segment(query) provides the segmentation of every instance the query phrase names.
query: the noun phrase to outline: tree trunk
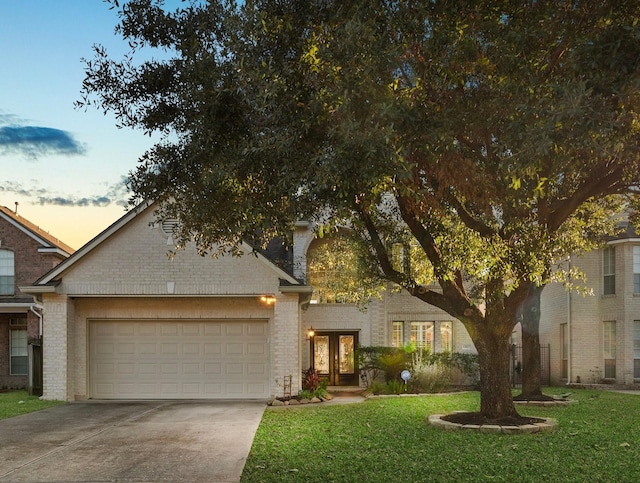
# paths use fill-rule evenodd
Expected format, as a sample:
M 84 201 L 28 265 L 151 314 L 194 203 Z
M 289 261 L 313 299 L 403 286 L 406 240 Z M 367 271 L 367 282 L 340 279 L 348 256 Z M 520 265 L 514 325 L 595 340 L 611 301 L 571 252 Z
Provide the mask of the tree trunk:
M 480 411 L 485 418 L 493 420 L 512 417 L 519 417 L 513 402 L 510 380 L 510 334 L 498 334 L 489 329 L 477 333 L 478 337 L 474 342 L 478 351 L 480 371 L 480 382 L 481 404 Z
M 527 298 L 523 304 L 521 324 L 522 328 L 522 390 L 517 399 L 522 400 L 526 399 L 533 400 L 542 398 L 540 345 L 539 332 L 541 294 L 544 287 L 532 284 Z

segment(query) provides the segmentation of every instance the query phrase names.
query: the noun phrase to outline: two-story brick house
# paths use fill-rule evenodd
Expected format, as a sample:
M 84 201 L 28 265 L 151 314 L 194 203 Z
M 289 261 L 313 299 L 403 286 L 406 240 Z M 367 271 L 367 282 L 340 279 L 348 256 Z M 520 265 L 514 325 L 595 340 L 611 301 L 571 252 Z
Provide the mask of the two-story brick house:
M 22 292 L 19 287 L 29 284 L 70 256 L 74 250 L 18 214 L 16 204 L 16 211 L 0 205 L 0 388 L 29 388 L 39 392 L 38 381 L 33 380 L 33 368 L 40 354 L 42 330 L 42 305 L 36 301 L 33 296 Z
M 264 253 L 256 253 L 249 245 L 242 245 L 244 256 L 200 257 L 192 246 L 168 256 L 174 247 L 170 223 L 155 223 L 152 205 L 139 205 L 67 259 L 24 290 L 42 300 L 44 336 L 44 397 L 49 399 L 224 398 L 268 398 L 281 394 L 284 379 L 291 375 L 293 394 L 301 388 L 301 372 L 313 365 L 330 379 L 331 385 L 358 385 L 360 381 L 353 351 L 357 345 L 400 345 L 409 341 L 438 350 L 474 351 L 470 338 L 459 321 L 405 293 L 386 292 L 382 298 L 371 303 L 365 312 L 352 304 L 326 303 L 314 299 L 313 289 L 307 279 L 306 256 L 314 247 L 313 226 L 301 222 L 295 231 L 293 250 L 285 251 L 272 247 Z
M 604 248 L 592 251 L 580 257 L 573 257 L 565 263 L 578 268 L 586 275 L 586 287 L 591 290 L 591 294 L 583 295 L 574 291 L 567 291 L 561 284 L 551 284 L 544 289 L 541 302 L 540 336 L 542 344 L 550 344 L 551 378 L 552 384 L 581 383 L 602 383 L 632 384 L 640 381 L 640 238 L 631 224 L 625 224 L 626 230 L 618 236 L 609 240 Z

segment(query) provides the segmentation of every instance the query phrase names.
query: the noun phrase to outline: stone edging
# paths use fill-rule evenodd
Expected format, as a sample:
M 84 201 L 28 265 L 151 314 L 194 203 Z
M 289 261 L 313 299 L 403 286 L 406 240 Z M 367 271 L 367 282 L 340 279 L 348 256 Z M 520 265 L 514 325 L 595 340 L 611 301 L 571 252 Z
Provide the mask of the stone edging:
M 430 425 L 446 430 L 471 430 L 486 433 L 519 434 L 545 432 L 552 431 L 557 424 L 556 420 L 552 418 L 538 418 L 544 420 L 544 422 L 530 424 L 518 426 L 486 424 L 480 425 L 454 423 L 441 419 L 447 414 L 436 414 L 428 416 L 428 421 Z
M 548 401 L 525 400 L 519 401 L 514 399 L 514 404 L 520 405 L 537 406 L 545 407 L 564 406 L 569 406 L 567 405 L 578 403 L 578 400 L 560 399 L 556 399 L 558 400 Z
M 271 400 L 266 404 L 269 406 L 275 407 L 290 406 L 311 404 L 315 404 L 320 403 L 324 401 L 333 399 L 333 397 L 329 397 L 323 398 L 314 397 L 310 399 L 300 399 L 300 400 L 293 398 L 286 401 L 282 401 L 276 398 Z

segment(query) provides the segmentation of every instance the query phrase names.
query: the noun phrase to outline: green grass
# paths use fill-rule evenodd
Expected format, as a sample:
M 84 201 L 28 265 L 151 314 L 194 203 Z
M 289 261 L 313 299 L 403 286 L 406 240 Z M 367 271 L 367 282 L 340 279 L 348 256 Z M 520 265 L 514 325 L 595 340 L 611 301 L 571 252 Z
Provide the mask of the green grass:
M 43 401 L 39 400 L 38 396 L 29 396 L 26 391 L 12 391 L 10 392 L 0 392 L 0 420 L 40 410 L 57 405 L 64 403 L 60 401 Z
M 475 393 L 398 398 L 371 399 L 359 404 L 339 406 L 319 406 L 265 411 L 242 475 L 242 482 L 385 482 L 450 481 L 520 481 L 571 482 L 640 481 L 640 396 L 600 391 L 575 390 L 571 397 L 580 402 L 564 407 L 518 407 L 521 415 L 557 418 L 558 425 L 552 433 L 508 435 L 442 430 L 429 426 L 425 419 L 431 414 L 461 410 L 478 411 L 480 397 Z M 545 394 L 559 394 L 567 389 L 549 388 Z

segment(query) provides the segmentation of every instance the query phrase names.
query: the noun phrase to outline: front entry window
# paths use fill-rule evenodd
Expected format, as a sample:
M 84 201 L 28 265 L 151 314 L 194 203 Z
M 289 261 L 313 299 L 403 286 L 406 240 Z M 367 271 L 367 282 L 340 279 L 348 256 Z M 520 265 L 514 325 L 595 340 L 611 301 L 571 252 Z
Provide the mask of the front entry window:
M 340 353 L 339 356 L 340 374 L 354 374 L 355 370 L 354 359 L 354 336 L 350 335 L 339 335 L 339 349 Z
M 329 336 L 316 335 L 314 339 L 314 367 L 318 372 L 320 374 L 324 375 L 328 375 L 330 370 L 329 363 Z

